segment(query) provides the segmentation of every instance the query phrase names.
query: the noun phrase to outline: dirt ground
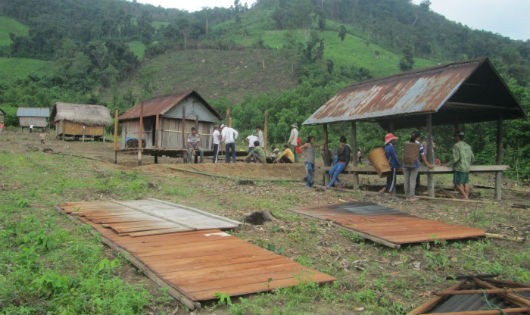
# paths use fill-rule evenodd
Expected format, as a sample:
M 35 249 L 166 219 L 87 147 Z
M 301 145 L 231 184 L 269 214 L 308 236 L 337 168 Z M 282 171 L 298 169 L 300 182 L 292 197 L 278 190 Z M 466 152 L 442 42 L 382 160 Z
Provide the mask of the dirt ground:
M 437 195 L 435 199 L 427 199 L 425 187 L 421 187 L 420 199 L 413 202 L 400 198 L 393 200 L 376 193 L 384 183 L 384 179 L 373 176 L 360 176 L 362 190 L 352 191 L 352 176 L 341 176 L 346 188 L 325 191 L 319 188 L 322 182 L 321 171 L 317 168 L 315 175 L 315 189 L 304 188 L 305 171 L 302 163 L 260 165 L 243 163 L 227 164 L 223 163 L 213 164 L 208 159 L 203 164 L 184 164 L 176 159 L 163 157 L 155 165 L 153 157 L 143 155 L 141 165 L 138 165 L 138 153 L 118 153 L 118 163 L 114 164 L 113 142 L 71 141 L 58 140 L 49 132 L 45 145 L 40 144 L 37 132 L 32 134 L 9 131 L 4 135 L 2 151 L 21 153 L 42 150 L 51 154 L 61 154 L 81 157 L 103 163 L 108 167 L 126 170 L 137 170 L 155 177 L 171 177 L 188 178 L 194 182 L 196 186 L 209 191 L 213 185 L 219 184 L 211 179 L 230 179 L 215 189 L 217 196 L 205 198 L 217 198 L 218 204 L 228 206 L 211 209 L 212 212 L 238 220 L 243 219 L 250 211 L 249 207 L 235 207 L 229 197 L 223 197 L 226 193 L 235 191 L 239 193 L 273 201 L 288 198 L 292 195 L 303 196 L 299 197 L 301 206 L 308 205 L 314 206 L 349 201 L 372 201 L 411 214 L 430 219 L 438 219 L 448 223 L 456 223 L 469 222 L 469 218 L 480 209 L 493 206 L 498 211 L 506 213 L 495 221 L 486 223 L 476 222 L 485 226 L 486 232 L 527 238 L 530 232 L 530 217 L 528 213 L 530 205 L 530 189 L 506 179 L 503 200 L 499 202 L 493 202 L 493 189 L 487 187 L 493 186 L 493 175 L 472 176 L 472 183 L 486 188 L 474 188 L 472 201 L 458 200 L 458 195 L 450 186 L 450 176 L 442 176 L 437 180 Z M 330 222 L 317 222 L 316 227 L 319 232 L 319 247 L 312 256 L 315 260 L 322 259 L 322 263 L 344 264 L 344 270 L 362 270 L 368 261 L 380 263 L 379 269 L 385 271 L 392 268 L 394 262 L 377 256 L 382 253 L 377 249 L 373 251 L 352 248 L 352 243 L 331 227 Z M 285 246 L 283 254 L 295 258 L 304 255 L 304 246 L 292 247 L 284 241 L 285 235 L 276 231 L 294 231 L 301 228 L 309 230 L 314 228 L 313 223 L 302 221 L 293 222 L 279 218 L 280 222 L 273 225 L 254 226 L 245 224 L 237 235 L 254 243 L 266 242 L 277 247 Z M 334 256 L 338 253 L 346 254 L 353 250 L 361 250 L 364 258 L 353 263 Z M 355 277 L 355 273 L 345 273 L 343 282 Z M 410 263 L 421 261 L 421 257 L 415 257 Z M 278 181 L 290 185 L 275 185 Z M 123 275 L 134 279 L 137 275 Z M 422 178 L 424 185 L 427 180 Z M 426 296 L 420 298 L 425 300 Z

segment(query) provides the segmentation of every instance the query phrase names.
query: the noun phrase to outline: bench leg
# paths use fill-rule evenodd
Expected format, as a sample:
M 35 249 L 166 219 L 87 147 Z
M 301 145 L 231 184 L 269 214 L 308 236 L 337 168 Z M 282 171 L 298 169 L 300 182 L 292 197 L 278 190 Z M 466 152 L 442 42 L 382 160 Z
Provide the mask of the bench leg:
M 502 199 L 502 172 L 496 172 L 495 175 L 495 199 L 499 201 Z
M 435 197 L 435 185 L 434 178 L 433 174 L 427 174 L 427 181 L 428 191 L 429 197 Z

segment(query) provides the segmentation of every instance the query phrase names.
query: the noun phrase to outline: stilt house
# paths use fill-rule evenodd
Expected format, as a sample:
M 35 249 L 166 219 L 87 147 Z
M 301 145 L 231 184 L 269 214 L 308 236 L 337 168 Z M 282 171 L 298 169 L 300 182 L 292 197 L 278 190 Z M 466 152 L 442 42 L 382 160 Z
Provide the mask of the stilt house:
M 45 107 L 19 107 L 17 110 L 17 116 L 19 120 L 19 124 L 22 128 L 26 127 L 30 127 L 31 125 L 36 128 L 47 128 L 50 114 L 49 108 Z
M 118 117 L 121 125 L 123 143 L 121 147 L 125 148 L 137 146 L 138 139 L 142 138 L 142 147 L 149 148 L 172 149 L 184 149 L 186 145 L 186 139 L 192 127 L 196 127 L 201 138 L 201 146 L 208 151 L 212 146 L 211 136 L 215 125 L 222 117 L 194 90 L 186 92 L 161 96 L 140 102 Z
M 112 124 L 112 120 L 109 109 L 103 105 L 81 104 L 77 104 L 57 102 L 53 107 L 52 112 L 52 118 L 55 125 L 57 137 L 75 137 L 73 138 L 88 137 L 94 139 L 103 138 L 105 134 L 105 127 Z

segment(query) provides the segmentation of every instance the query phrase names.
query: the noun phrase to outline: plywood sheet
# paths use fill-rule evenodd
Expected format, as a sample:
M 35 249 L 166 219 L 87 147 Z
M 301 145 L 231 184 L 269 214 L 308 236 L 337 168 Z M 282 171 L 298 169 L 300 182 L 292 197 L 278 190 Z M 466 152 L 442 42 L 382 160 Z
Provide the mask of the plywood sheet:
M 361 203 L 354 202 L 299 209 L 293 209 L 294 212 L 321 219 L 329 220 L 344 227 L 352 230 L 373 241 L 392 247 L 399 247 L 404 244 L 414 243 L 429 242 L 437 240 L 452 240 L 485 236 L 485 231 L 481 229 L 445 223 L 438 221 L 420 218 L 415 216 L 403 213 L 396 210 L 372 203 Z

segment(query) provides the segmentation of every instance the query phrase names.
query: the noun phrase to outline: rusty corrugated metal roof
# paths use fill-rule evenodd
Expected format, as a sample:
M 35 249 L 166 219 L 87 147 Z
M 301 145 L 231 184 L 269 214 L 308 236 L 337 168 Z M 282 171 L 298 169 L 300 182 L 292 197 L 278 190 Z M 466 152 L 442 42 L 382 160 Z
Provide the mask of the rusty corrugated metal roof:
M 441 291 L 435 292 L 436 297 L 419 306 L 407 314 L 409 315 L 432 314 L 438 313 L 451 314 L 526 314 L 530 311 L 530 301 L 528 298 L 530 288 L 526 285 L 512 282 L 490 279 L 479 276 L 471 276 L 447 289 Z
M 369 120 L 378 121 L 400 116 L 423 115 L 440 111 L 450 100 L 461 107 L 467 105 L 473 105 L 472 114 L 470 107 L 466 108 L 468 116 L 476 116 L 477 105 L 485 104 L 481 111 L 492 111 L 492 105 L 497 105 L 496 110 L 507 111 L 511 113 L 504 118 L 524 117 L 524 112 L 515 100 L 487 58 L 482 59 L 444 65 L 432 68 L 400 74 L 381 79 L 372 80 L 347 87 L 338 93 L 323 105 L 304 122 L 304 124 L 320 124 L 344 121 Z M 443 119 L 438 119 L 436 123 L 446 122 L 449 116 L 462 109 L 454 106 L 445 114 Z M 500 96 L 492 101 L 492 97 L 485 99 L 483 91 L 491 91 L 493 87 Z M 465 84 L 469 85 L 463 93 L 461 87 Z M 491 116 L 484 115 L 480 119 L 491 119 Z M 477 69 L 481 69 L 480 74 L 473 76 Z M 469 120 L 477 120 L 477 117 L 470 117 Z M 477 85 L 480 89 L 476 90 Z
M 181 102 L 189 96 L 193 96 L 197 98 L 219 119 L 221 119 L 220 114 L 195 91 L 191 90 L 185 92 L 160 96 L 147 100 L 145 100 L 135 105 L 126 112 L 119 116 L 119 121 L 134 119 L 140 118 L 141 106 L 143 102 L 143 117 L 149 117 L 158 115 L 162 115 Z

